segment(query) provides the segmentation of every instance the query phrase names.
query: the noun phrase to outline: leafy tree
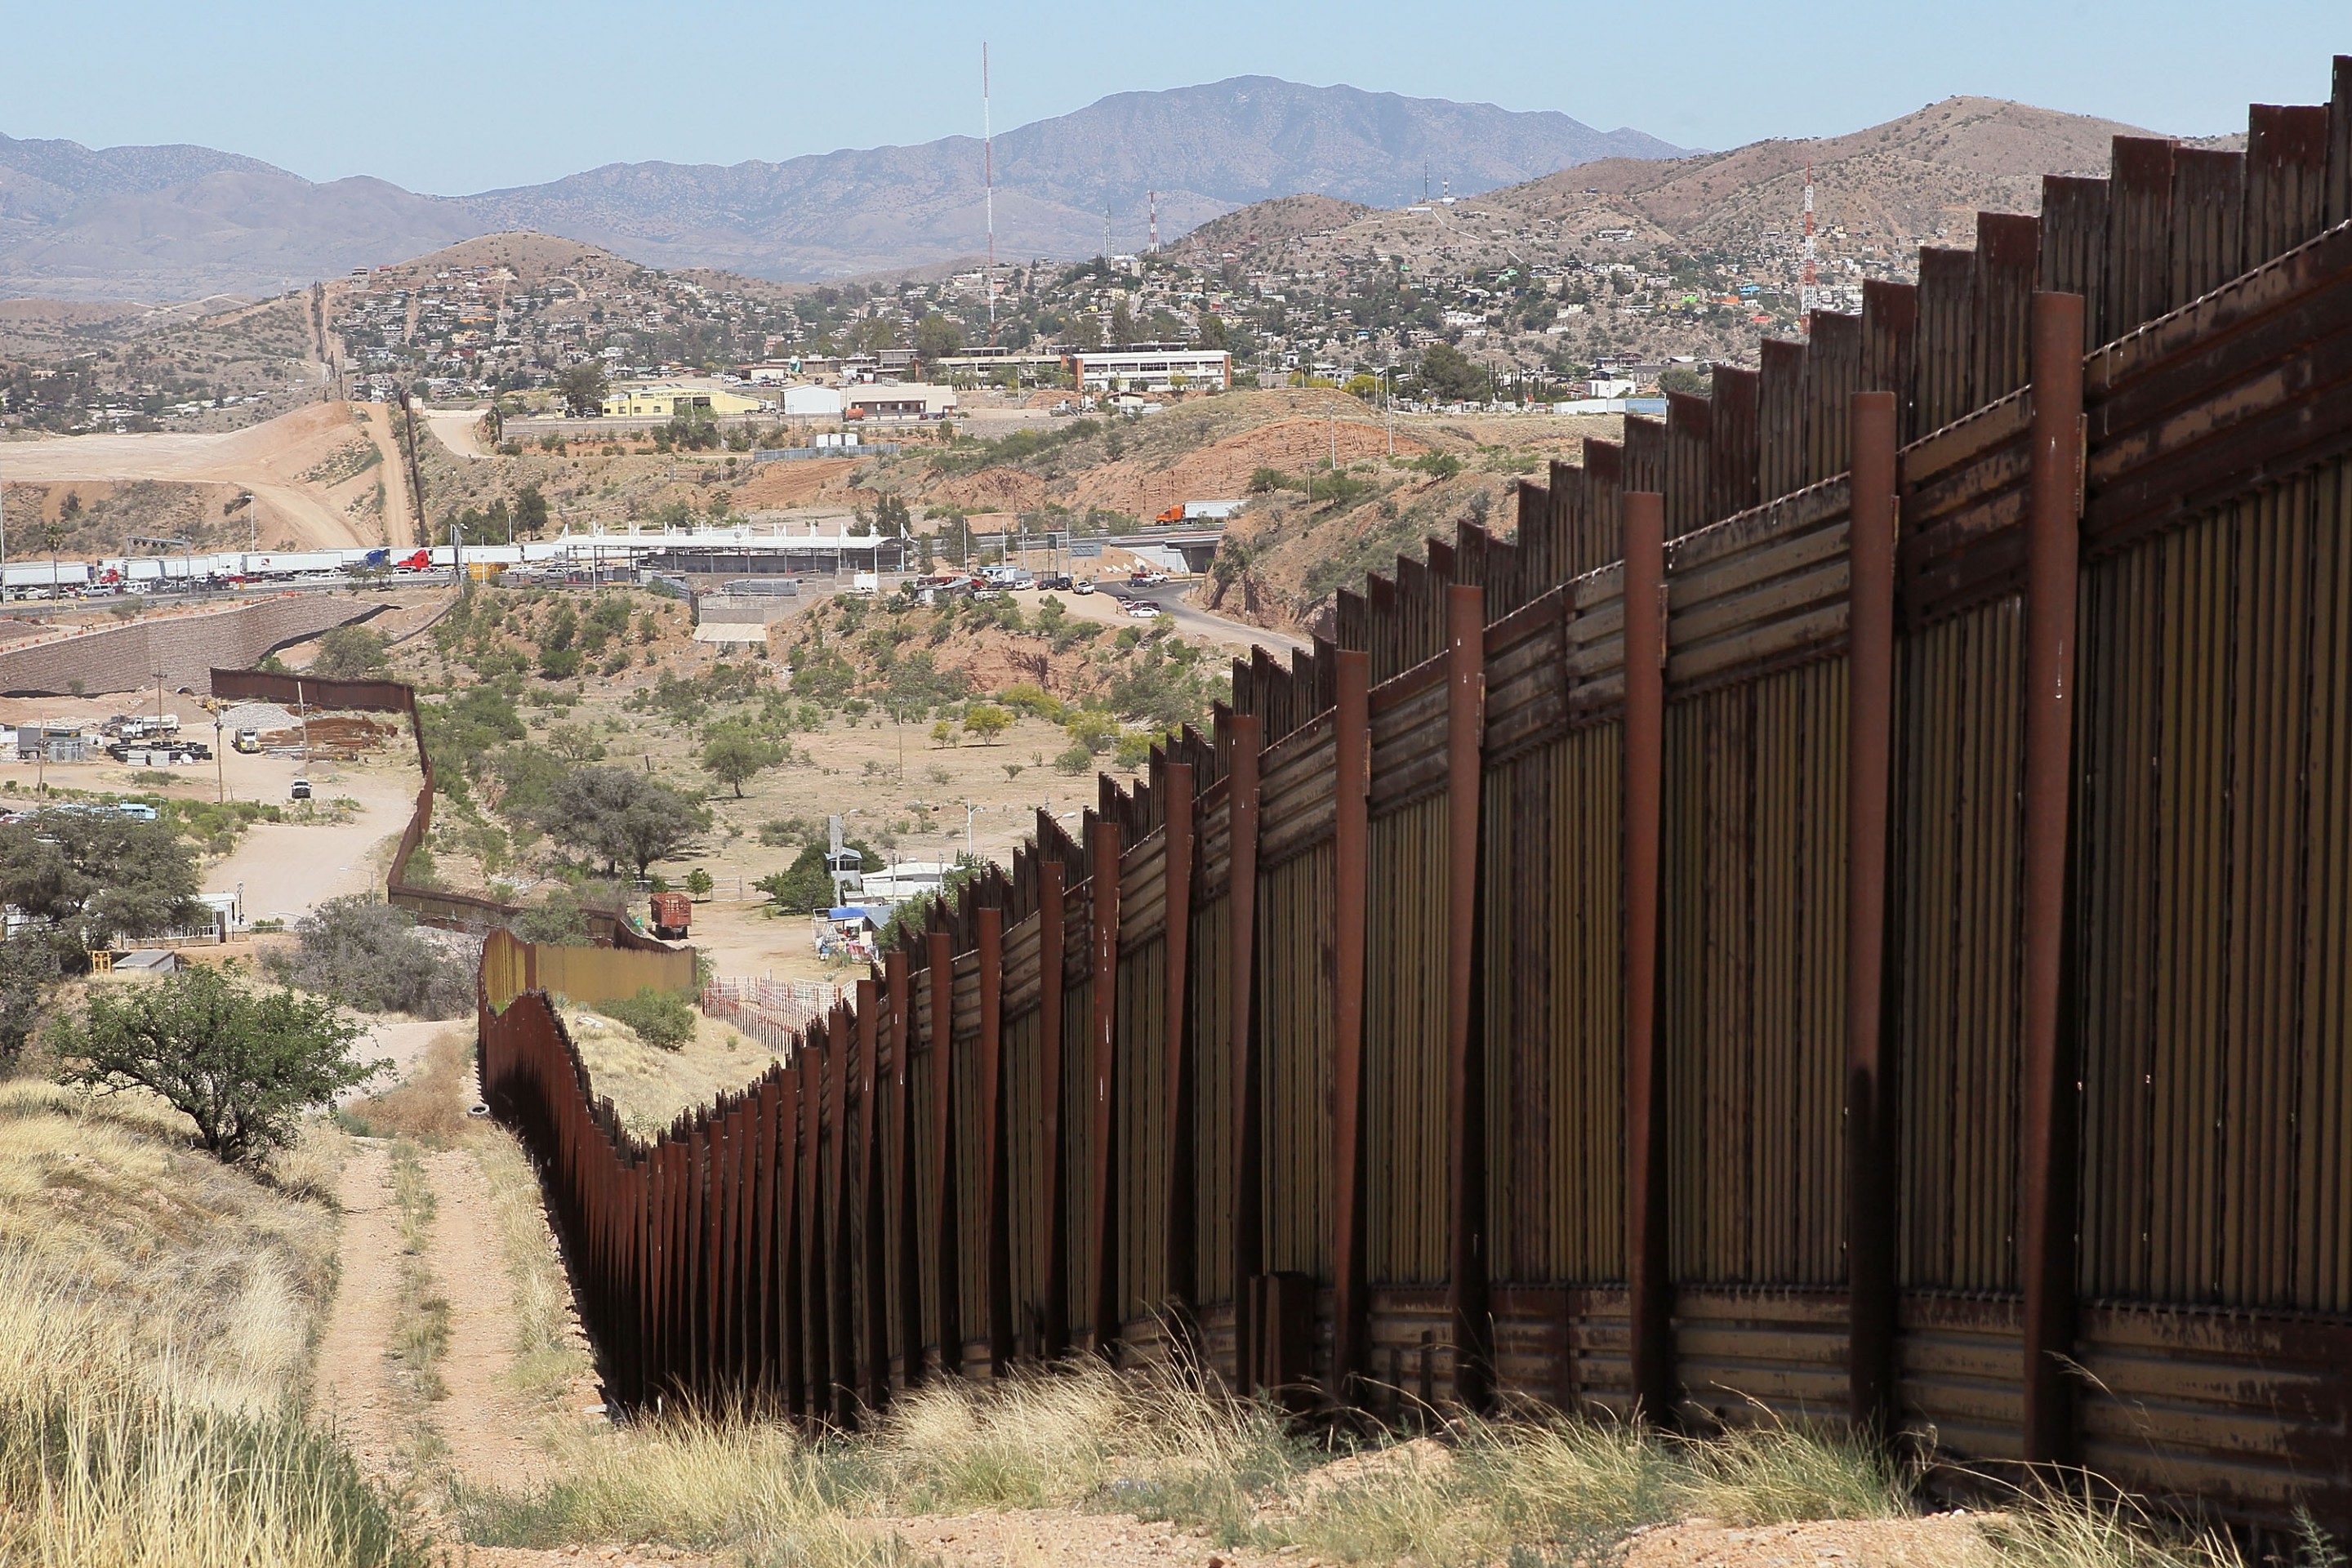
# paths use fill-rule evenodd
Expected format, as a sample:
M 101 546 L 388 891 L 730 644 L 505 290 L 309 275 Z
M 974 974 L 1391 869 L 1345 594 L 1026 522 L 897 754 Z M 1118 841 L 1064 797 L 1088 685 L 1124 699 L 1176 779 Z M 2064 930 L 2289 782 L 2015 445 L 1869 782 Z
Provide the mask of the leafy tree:
M 826 862 L 827 839 L 812 837 L 803 846 L 790 867 L 754 884 L 772 898 L 782 912 L 804 912 L 831 908 L 835 891 Z M 864 866 L 881 864 L 873 847 L 863 840 L 845 838 L 845 848 L 860 854 Z
M 1483 396 L 1488 387 L 1486 373 L 1458 349 L 1444 343 L 1434 343 L 1424 352 L 1420 365 L 1420 380 L 1433 397 L 1441 401 L 1466 401 Z
M 0 1067 L 17 1057 L 38 1029 L 48 989 L 58 978 L 58 955 L 34 931 L 22 930 L 0 942 Z
M 1245 490 L 1252 495 L 1269 494 L 1276 490 L 1291 487 L 1295 482 L 1289 476 L 1270 466 L 1261 466 L 1255 468 L 1246 482 Z
M 602 359 L 592 359 L 566 369 L 559 379 L 558 385 L 561 395 L 569 411 L 576 416 L 593 417 L 602 413 L 602 405 L 610 388 Z
M 607 753 L 606 746 L 586 725 L 568 722 L 552 725 L 546 733 L 545 742 L 548 748 L 566 762 L 576 764 L 604 760 Z
M 1110 324 L 1111 341 L 1116 347 L 1129 347 L 1139 340 L 1132 313 L 1125 300 L 1119 300 L 1114 305 Z
M 54 807 L 26 822 L 0 825 L 0 900 L 51 926 L 58 946 L 74 955 L 110 945 L 115 939 L 164 931 L 197 918 L 197 879 L 192 849 L 162 822 L 142 822 L 95 810 Z
M 695 898 L 708 898 L 715 888 L 715 880 L 707 869 L 698 867 L 689 872 L 685 884 L 689 895 Z
M 550 521 L 551 510 L 549 501 L 539 485 L 533 483 L 525 486 L 518 494 L 513 518 L 515 533 L 524 537 L 537 537 L 544 531 Z
M 388 668 L 387 644 L 382 634 L 362 625 L 345 625 L 331 628 L 319 638 L 319 650 L 310 666 L 311 673 L 329 678 L 366 678 Z
M 574 846 L 612 870 L 626 865 L 642 878 L 649 865 L 676 852 L 709 826 L 709 809 L 671 787 L 627 769 L 589 765 L 573 770 L 558 783 L 537 815 L 541 826 L 560 842 Z
M 474 983 L 470 968 L 454 954 L 419 934 L 413 916 L 405 910 L 355 895 L 328 900 L 296 923 L 297 946 L 268 953 L 264 963 L 273 978 L 349 1006 L 370 1011 L 398 1011 L 430 1019 L 456 1017 L 469 1008 Z
M 1199 343 L 1203 349 L 1213 350 L 1228 349 L 1230 345 L 1228 330 L 1223 321 L 1214 314 L 1204 312 L 1200 319 Z
M 992 703 L 977 703 L 964 716 L 963 727 L 985 744 L 993 744 L 1012 721 L 1012 715 L 1003 708 Z
M 1084 747 L 1090 755 L 1100 755 L 1108 752 L 1116 745 L 1120 733 L 1120 726 L 1112 713 L 1097 709 L 1087 709 L 1077 713 L 1066 724 L 1066 731 L 1075 745 Z
M 929 362 L 961 353 L 965 346 L 962 330 L 939 311 L 929 312 L 918 324 L 915 332 L 915 347 L 919 357 Z
M 258 1161 L 290 1141 L 302 1111 L 393 1067 L 389 1060 L 357 1062 L 348 1047 L 365 1031 L 341 1016 L 332 1002 L 299 996 L 289 989 L 257 993 L 226 970 L 200 964 L 155 984 L 93 992 L 81 1013 L 60 1020 L 54 1041 L 68 1081 L 107 1091 L 150 1089 L 194 1121 L 201 1146 L 226 1163 Z
M 713 727 L 698 758 L 702 769 L 730 786 L 736 798 L 743 798 L 743 783 L 784 760 L 784 748 L 738 723 Z
M 954 747 L 958 742 L 955 729 L 947 720 L 942 719 L 934 723 L 929 732 L 929 739 L 936 747 Z
M 539 944 L 563 946 L 588 946 L 593 942 L 579 896 L 569 888 L 559 886 L 551 890 L 542 903 L 521 909 L 510 921 L 510 929 L 519 939 Z

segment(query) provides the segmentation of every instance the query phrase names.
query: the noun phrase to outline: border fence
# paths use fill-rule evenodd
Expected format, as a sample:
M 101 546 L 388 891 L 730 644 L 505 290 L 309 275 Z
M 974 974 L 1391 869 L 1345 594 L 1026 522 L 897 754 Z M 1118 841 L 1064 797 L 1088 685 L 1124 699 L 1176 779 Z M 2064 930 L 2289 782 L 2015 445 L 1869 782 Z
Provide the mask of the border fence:
M 410 910 L 422 923 L 457 930 L 480 931 L 505 927 L 522 912 L 521 908 L 483 897 L 412 883 L 405 879 L 409 859 L 430 828 L 436 778 L 413 687 L 389 679 L 329 678 L 253 669 L 211 669 L 210 689 L 215 698 L 357 711 L 383 711 L 405 715 L 415 743 L 421 782 L 414 810 L 397 843 L 385 877 L 386 901 Z M 582 911 L 591 935 L 609 946 L 656 952 L 674 950 L 636 931 L 625 910 L 585 908 Z
M 1515 540 L 1465 527 L 1339 601 L 1334 635 L 1285 665 L 1254 654 L 1206 738 L 1185 733 L 1131 790 L 1108 781 L 1075 838 L 1041 814 L 1034 843 L 971 886 L 803 1034 L 788 1064 L 647 1142 L 622 1131 L 539 995 L 479 1019 L 487 1098 L 539 1155 L 614 1398 L 753 1395 L 812 1418 L 850 1422 L 908 1385 L 1086 1351 L 1148 1363 L 1188 1342 L 1231 1384 L 1394 1414 L 1412 1401 L 1631 1412 L 1701 1429 L 1767 1411 L 1916 1436 L 1971 1465 L 2081 1464 L 2146 1495 L 2194 1495 L 2240 1520 L 2352 1519 L 2352 59 L 2337 59 L 2331 106 L 2254 109 L 2243 153 L 2118 138 L 2109 178 L 2047 180 L 2040 217 L 1982 215 L 1975 251 L 1924 250 L 1916 285 L 1868 284 L 1859 316 L 1814 315 L 1808 342 L 1781 343 L 1520 490 Z

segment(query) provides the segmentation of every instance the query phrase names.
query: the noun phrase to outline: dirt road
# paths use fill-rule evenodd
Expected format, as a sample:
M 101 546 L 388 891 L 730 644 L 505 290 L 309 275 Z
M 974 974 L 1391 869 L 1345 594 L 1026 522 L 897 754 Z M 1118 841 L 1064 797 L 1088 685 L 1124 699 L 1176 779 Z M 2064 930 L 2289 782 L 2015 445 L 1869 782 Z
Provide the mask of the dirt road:
M 236 484 L 254 493 L 261 513 L 255 531 L 264 550 L 289 544 L 316 547 L 365 547 L 382 542 L 374 518 L 353 514 L 350 502 L 360 490 L 372 490 L 377 473 L 331 467 L 338 452 L 356 439 L 368 439 L 346 403 L 320 403 L 246 429 L 224 433 L 97 434 L 9 444 L 6 468 L 12 481 L 164 480 Z M 399 496 L 396 476 L 387 467 L 382 473 L 390 503 Z M 386 426 L 379 408 L 367 424 L 379 432 Z
M 406 825 L 419 783 L 412 762 L 404 767 L 389 758 L 357 765 L 231 753 L 223 760 L 229 789 L 238 798 L 287 803 L 291 779 L 303 775 L 311 779 L 319 805 L 341 797 L 359 803 L 349 822 L 257 824 L 248 829 L 233 853 L 212 865 L 204 874 L 205 891 L 226 892 L 242 889 L 247 919 L 293 921 L 328 898 L 363 891 L 381 881 L 391 845 Z
M 488 455 L 479 446 L 479 433 L 482 410 L 470 409 L 448 411 L 426 411 L 425 417 L 429 430 L 444 447 L 455 456 L 469 461 L 481 459 Z

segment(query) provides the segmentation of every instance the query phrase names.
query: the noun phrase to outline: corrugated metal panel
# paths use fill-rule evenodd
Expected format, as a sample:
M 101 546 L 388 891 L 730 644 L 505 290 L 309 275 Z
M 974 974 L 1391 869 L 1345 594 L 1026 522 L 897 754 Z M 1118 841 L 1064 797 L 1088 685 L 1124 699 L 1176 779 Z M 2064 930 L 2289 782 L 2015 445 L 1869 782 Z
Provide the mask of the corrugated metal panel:
M 1171 1110 L 1160 1088 L 1165 1081 L 1165 1026 L 1164 942 L 1158 936 L 1119 954 L 1114 1074 L 1122 1089 L 1115 1098 L 1118 1271 L 1122 1321 L 1160 1310 L 1168 1298 L 1166 1207 Z
M 1234 1221 L 1235 1170 L 1232 1114 L 1233 1093 L 1231 905 L 1221 896 L 1200 906 L 1193 916 L 1189 971 L 1192 1023 L 1193 1140 L 1191 1161 L 1194 1176 L 1195 1246 L 1194 1276 L 1198 1305 L 1235 1300 Z
M 1066 1206 L 1062 1222 L 1067 1264 L 1066 1313 L 1074 1336 L 1095 1329 L 1096 1305 L 1087 1288 L 1094 1272 L 1093 1219 L 1100 1198 L 1089 1177 L 1093 1165 L 1093 1045 L 1089 1035 L 1094 987 L 1090 978 L 1075 980 L 1066 986 L 1064 1012 L 1062 1121 Z M 1087 949 L 1083 939 L 1073 943 L 1070 951 L 1083 955 Z
M 2016 1288 L 2020 882 L 2021 756 L 2021 605 L 2011 597 L 1939 624 L 1906 644 L 1900 678 L 1896 870 L 1889 894 L 1897 912 L 1895 1038 L 1901 1042 L 1902 1184 L 1899 1276 L 1904 1285 L 2004 1290 Z
M 1446 1012 L 1442 928 L 1430 918 L 1445 908 L 1448 857 L 1446 801 L 1432 796 L 1371 822 L 1369 861 L 1372 905 L 1368 935 L 1365 1060 L 1367 1145 L 1381 1152 L 1367 1165 L 1367 1277 L 1375 1283 L 1410 1284 L 1443 1281 L 1445 1268 Z
M 1257 927 L 1261 977 L 1258 1003 L 1265 1144 L 1262 1162 L 1266 1266 L 1271 1272 L 1296 1272 L 1327 1282 L 1331 1277 L 1330 1214 L 1332 1069 L 1336 1024 L 1332 1002 L 1334 852 L 1328 842 L 1263 874 Z
M 1623 1077 L 1619 832 L 1622 734 L 1615 725 L 1596 725 L 1554 741 L 1486 778 L 1486 972 L 1489 1211 L 1498 1279 L 1528 1282 L 1597 1283 L 1623 1278 Z
M 2084 1289 L 2100 1296 L 2342 1311 L 2352 1308 L 2352 1250 L 2342 1194 L 2352 1188 L 2339 900 L 2352 868 L 2352 777 L 2347 777 L 2352 590 L 2346 477 L 2340 463 L 2094 567 L 2085 574 L 2084 752 L 2079 860 L 2085 1157 Z
M 1666 728 L 1663 971 L 1674 977 L 1663 1003 L 1670 1123 L 1673 1268 L 1678 1281 L 1826 1284 L 1843 1279 L 1843 1110 L 1845 666 L 1839 658 L 1669 703 Z

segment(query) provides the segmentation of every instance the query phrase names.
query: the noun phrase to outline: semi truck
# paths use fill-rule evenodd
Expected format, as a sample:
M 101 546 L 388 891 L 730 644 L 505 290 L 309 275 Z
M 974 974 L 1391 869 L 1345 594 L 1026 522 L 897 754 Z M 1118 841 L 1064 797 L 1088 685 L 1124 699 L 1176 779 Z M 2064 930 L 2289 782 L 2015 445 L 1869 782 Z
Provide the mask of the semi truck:
M 1248 504 L 1246 500 L 1238 499 L 1188 501 L 1168 508 L 1156 515 L 1154 521 L 1162 524 L 1179 524 L 1186 522 L 1225 521 L 1239 514 Z

